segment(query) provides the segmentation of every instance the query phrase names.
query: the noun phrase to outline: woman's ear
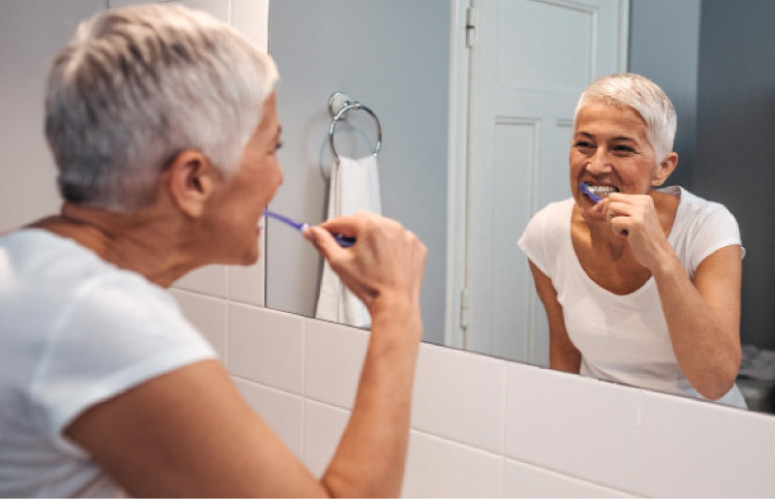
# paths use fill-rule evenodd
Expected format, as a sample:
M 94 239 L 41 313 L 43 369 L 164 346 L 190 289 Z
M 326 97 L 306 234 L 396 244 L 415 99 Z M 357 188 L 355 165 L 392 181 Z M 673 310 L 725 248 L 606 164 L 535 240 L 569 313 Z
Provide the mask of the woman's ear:
M 678 161 L 678 155 L 674 152 L 670 152 L 657 167 L 657 170 L 655 175 L 651 182 L 651 186 L 662 186 L 675 169 Z
M 168 184 L 170 195 L 177 205 L 183 212 L 191 217 L 200 217 L 204 211 L 206 202 L 213 192 L 216 184 L 216 178 L 218 174 L 213 167 L 207 156 L 196 150 L 184 150 L 173 159 L 168 168 Z

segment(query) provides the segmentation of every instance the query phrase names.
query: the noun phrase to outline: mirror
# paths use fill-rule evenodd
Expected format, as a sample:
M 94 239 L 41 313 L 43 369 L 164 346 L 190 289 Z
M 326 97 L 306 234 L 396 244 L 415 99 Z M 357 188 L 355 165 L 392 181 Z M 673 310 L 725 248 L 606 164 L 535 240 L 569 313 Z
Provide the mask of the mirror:
M 460 295 L 466 276 L 465 252 L 473 244 L 462 235 L 482 220 L 467 220 L 465 182 L 474 166 L 465 171 L 466 133 L 458 123 L 466 118 L 466 101 L 459 98 L 469 81 L 468 68 L 476 65 L 465 56 L 466 1 L 431 0 L 418 3 L 411 0 L 336 0 L 299 4 L 300 0 L 286 0 L 270 4 L 269 49 L 280 67 L 279 106 L 287 147 L 280 152 L 286 180 L 271 208 L 312 223 L 324 220 L 328 185 L 324 172 L 334 162 L 328 144 L 327 98 L 335 91 L 344 91 L 373 110 L 382 122 L 383 146 L 378 157 L 383 213 L 402 222 L 428 245 L 429 254 L 422 299 L 426 341 L 546 366 L 548 361 L 544 311 L 535 297 L 525 315 L 535 337 L 514 353 L 499 349 L 497 341 L 476 342 L 477 331 L 460 332 L 461 308 L 474 299 Z M 626 62 L 620 58 L 619 68 L 642 74 L 661 85 L 677 107 L 679 126 L 674 149 L 680 154 L 679 167 L 669 181 L 727 206 L 739 222 L 747 255 L 744 262 L 742 342 L 764 349 L 774 349 L 772 303 L 775 298 L 775 275 L 771 250 L 773 226 L 767 217 L 775 212 L 769 191 L 775 186 L 771 168 L 775 72 L 768 41 L 774 37 L 766 21 L 775 13 L 774 5 L 762 1 L 700 0 L 681 2 L 642 0 L 613 2 L 620 16 L 628 16 Z M 316 254 L 295 234 L 270 222 L 267 231 L 267 306 L 314 317 L 321 266 Z M 336 143 L 340 154 L 357 157 L 369 154 L 375 142 L 375 131 L 369 115 L 355 113 L 337 130 Z M 521 229 L 499 236 L 503 251 L 522 263 L 526 258 L 516 245 Z M 556 158 L 566 178 L 569 134 Z M 560 189 L 539 196 L 555 201 L 569 194 L 566 180 Z M 506 337 L 519 337 L 507 327 L 492 324 L 488 330 Z M 533 294 L 532 283 L 523 282 L 521 289 Z M 508 306 L 507 297 L 497 297 L 501 309 Z M 470 33 L 475 52 L 480 34 Z M 573 93 L 572 106 L 584 86 Z M 505 213 L 499 215 L 506 224 L 511 216 Z M 527 1 L 533 7 L 543 2 Z

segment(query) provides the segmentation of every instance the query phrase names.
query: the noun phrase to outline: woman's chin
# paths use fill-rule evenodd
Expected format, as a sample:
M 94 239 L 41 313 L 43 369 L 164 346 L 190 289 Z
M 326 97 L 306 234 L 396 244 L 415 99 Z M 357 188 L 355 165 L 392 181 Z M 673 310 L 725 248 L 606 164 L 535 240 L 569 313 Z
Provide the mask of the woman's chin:
M 582 217 L 586 222 L 593 223 L 605 222 L 605 214 L 594 211 L 594 207 L 579 206 L 579 212 Z

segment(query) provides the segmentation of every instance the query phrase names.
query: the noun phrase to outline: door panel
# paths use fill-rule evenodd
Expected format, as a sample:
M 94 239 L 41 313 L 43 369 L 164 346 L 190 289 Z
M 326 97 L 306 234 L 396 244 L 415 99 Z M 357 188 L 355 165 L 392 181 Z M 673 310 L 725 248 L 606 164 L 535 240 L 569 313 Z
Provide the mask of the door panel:
M 466 289 L 469 303 L 465 348 L 529 363 L 548 364 L 548 331 L 544 310 L 535 294 L 526 259 L 516 243 L 531 216 L 541 207 L 569 196 L 568 157 L 576 101 L 587 85 L 600 76 L 622 70 L 625 66 L 626 28 L 626 0 L 485 0 L 472 3 L 476 11 L 475 40 L 471 53 L 468 188 Z

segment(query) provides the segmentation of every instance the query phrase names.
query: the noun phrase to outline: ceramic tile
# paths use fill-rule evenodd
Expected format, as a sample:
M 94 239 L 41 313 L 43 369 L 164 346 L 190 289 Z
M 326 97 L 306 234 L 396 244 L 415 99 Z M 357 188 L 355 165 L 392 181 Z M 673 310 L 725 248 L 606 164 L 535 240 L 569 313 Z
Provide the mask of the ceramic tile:
M 420 348 L 414 392 L 412 416 L 412 427 L 417 429 L 497 453 L 502 453 L 504 432 L 504 403 L 507 362 L 497 359 L 424 343 Z
M 108 8 L 117 8 L 131 5 L 135 5 L 144 3 L 148 3 L 147 0 L 108 0 Z
M 509 364 L 506 415 L 505 453 L 508 457 L 626 492 L 632 490 L 637 478 L 637 431 L 640 390 L 599 381 L 584 377 L 526 365 Z
M 509 498 L 632 498 L 632 495 L 584 481 L 559 473 L 507 459 L 504 470 L 504 497 Z
M 268 30 L 268 16 L 269 0 L 232 0 L 232 11 L 231 20 L 234 27 L 243 33 L 246 37 L 263 50 L 267 52 Z
M 303 398 L 242 379 L 234 377 L 235 384 L 243 397 L 251 407 L 272 429 L 283 441 L 294 454 L 301 460 L 303 456 L 303 431 L 304 403 Z
M 335 452 L 342 434 L 349 420 L 350 412 L 332 406 L 311 401 L 306 401 L 304 429 L 304 462 L 313 474 L 318 478 L 322 476 Z
M 173 284 L 174 288 L 208 295 L 222 298 L 226 298 L 227 294 L 227 266 L 217 265 L 213 265 L 200 268 L 191 272 Z
M 312 319 L 306 319 L 307 327 L 305 351 L 305 395 L 309 398 L 348 409 L 352 408 L 361 370 L 367 347 L 369 334 L 367 331 Z
M 294 315 L 237 304 L 229 304 L 228 369 L 233 374 L 263 384 L 298 394 L 302 394 L 303 368 L 302 357 L 304 326 L 304 319 Z
M 230 300 L 251 305 L 262 307 L 265 305 L 265 300 L 264 285 L 265 281 L 264 262 L 263 258 L 257 263 L 248 267 L 238 266 L 229 267 L 228 294 Z
M 770 415 L 755 413 L 710 403 L 656 393 L 645 393 L 643 397 L 641 430 L 642 450 L 641 461 L 642 475 L 642 493 L 647 496 L 668 497 L 775 497 L 775 482 L 772 478 L 772 467 L 775 462 L 775 419 Z
M 222 21 L 228 23 L 230 22 L 230 1 L 226 0 L 178 0 L 171 3 L 178 3 L 190 8 L 205 11 Z
M 401 497 L 414 498 L 489 498 L 502 497 L 503 461 L 501 456 L 416 431 L 411 431 L 405 478 Z
M 259 238 L 259 260 L 254 264 L 250 266 L 230 266 L 228 270 L 228 296 L 230 300 L 257 306 L 265 307 L 265 266 L 266 262 L 265 257 L 265 218 L 261 217 L 259 224 L 261 230 Z
M 169 290 L 176 299 L 186 317 L 203 335 L 211 344 L 218 354 L 222 362 L 226 363 L 226 349 L 227 301 L 177 290 Z

